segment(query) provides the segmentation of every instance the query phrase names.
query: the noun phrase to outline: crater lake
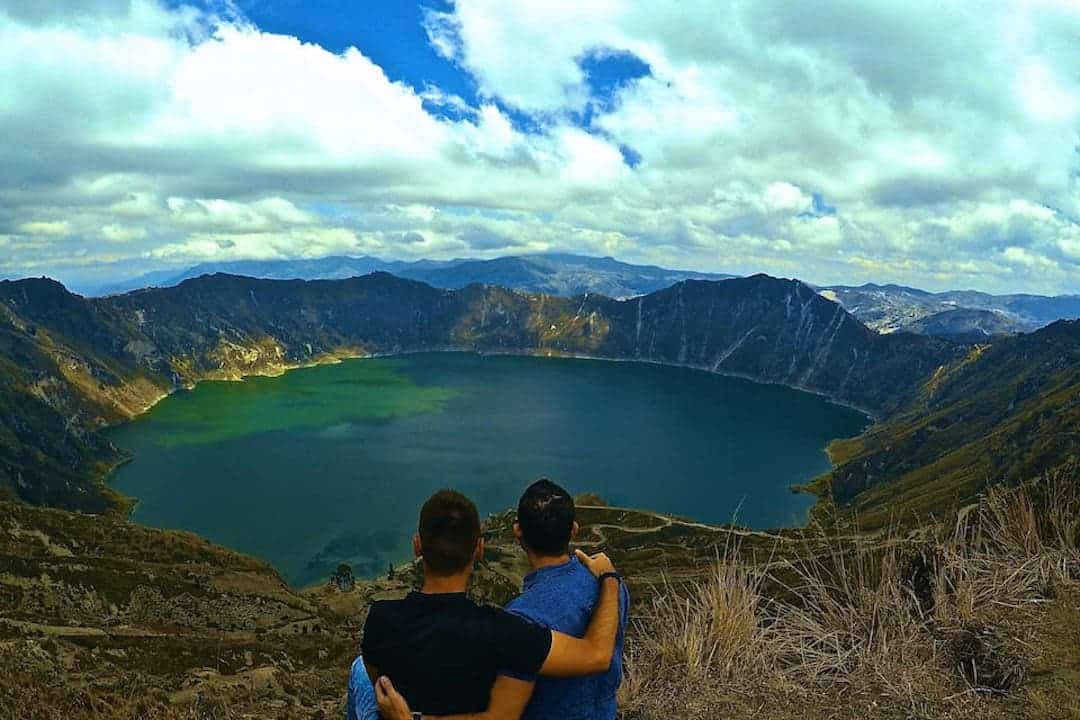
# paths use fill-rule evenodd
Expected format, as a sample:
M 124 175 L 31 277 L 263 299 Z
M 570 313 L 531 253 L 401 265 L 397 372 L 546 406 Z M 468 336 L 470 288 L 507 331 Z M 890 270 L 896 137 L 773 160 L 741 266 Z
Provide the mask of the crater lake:
M 803 523 L 814 500 L 789 488 L 830 469 L 824 449 L 829 440 L 859 434 L 869 422 L 864 414 L 809 393 L 691 369 L 630 362 L 437 352 L 367 359 L 295 370 L 277 378 L 252 377 L 240 382 L 205 382 L 166 398 L 137 420 L 109 430 L 110 439 L 134 457 L 111 476 L 112 486 L 137 500 L 132 519 L 150 526 L 187 529 L 270 562 L 295 586 L 325 580 L 338 563 L 350 563 L 358 576 L 370 576 L 408 558 L 419 506 L 436 489 L 453 486 L 473 498 L 483 515 L 515 506 L 520 492 L 534 479 L 546 475 L 575 493 L 598 493 L 610 504 L 676 514 L 709 523 L 735 522 L 758 529 Z

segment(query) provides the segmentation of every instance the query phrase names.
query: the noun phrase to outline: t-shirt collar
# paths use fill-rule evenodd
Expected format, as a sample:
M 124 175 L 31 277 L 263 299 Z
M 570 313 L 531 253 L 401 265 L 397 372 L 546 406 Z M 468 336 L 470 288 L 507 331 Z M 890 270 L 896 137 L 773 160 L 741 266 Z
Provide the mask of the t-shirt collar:
M 543 580 L 564 575 L 574 569 L 574 566 L 580 564 L 576 556 L 572 555 L 568 561 L 554 565 L 546 566 L 533 571 L 526 575 L 523 582 L 524 588 L 527 589 L 539 582 Z
M 463 599 L 468 599 L 468 592 L 440 593 L 424 593 L 418 590 L 413 590 L 409 592 L 408 597 L 416 601 L 440 603 L 438 602 L 452 602 Z

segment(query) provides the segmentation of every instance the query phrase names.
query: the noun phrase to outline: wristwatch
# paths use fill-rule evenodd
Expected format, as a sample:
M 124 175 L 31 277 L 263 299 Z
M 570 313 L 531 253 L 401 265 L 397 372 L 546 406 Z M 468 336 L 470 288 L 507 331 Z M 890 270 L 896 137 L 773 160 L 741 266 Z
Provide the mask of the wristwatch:
M 615 578 L 619 583 L 623 582 L 620 574 L 614 571 L 603 572 L 598 578 L 598 582 L 603 582 L 606 578 L 610 577 Z
M 411 714 L 411 720 L 423 720 L 423 716 L 421 712 L 415 711 L 414 710 Z

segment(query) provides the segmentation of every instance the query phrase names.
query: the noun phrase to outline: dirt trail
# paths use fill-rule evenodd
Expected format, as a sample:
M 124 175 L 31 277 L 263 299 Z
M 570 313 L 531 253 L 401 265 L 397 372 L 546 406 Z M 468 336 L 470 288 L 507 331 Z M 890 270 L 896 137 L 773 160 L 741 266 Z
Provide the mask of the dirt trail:
M 654 533 L 676 525 L 703 530 L 719 534 L 725 534 L 746 537 L 753 536 L 781 542 L 792 542 L 792 538 L 786 537 L 765 532 L 740 528 L 731 528 L 719 527 L 691 521 L 673 518 L 656 512 L 617 507 L 601 506 L 589 506 L 583 505 L 578 508 L 585 509 L 633 513 L 639 516 L 644 516 L 656 521 L 658 524 L 645 527 L 630 527 L 613 523 L 592 523 L 587 525 L 585 529 L 595 532 L 601 539 L 593 541 L 582 541 L 581 545 L 594 546 L 608 542 L 603 528 L 613 528 L 622 532 L 635 534 Z

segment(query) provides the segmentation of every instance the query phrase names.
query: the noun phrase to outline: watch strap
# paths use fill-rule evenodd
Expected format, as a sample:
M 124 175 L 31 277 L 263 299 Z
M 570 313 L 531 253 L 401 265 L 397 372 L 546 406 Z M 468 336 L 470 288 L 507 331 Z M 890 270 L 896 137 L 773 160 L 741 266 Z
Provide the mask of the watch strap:
M 609 577 L 614 578 L 621 583 L 623 578 L 616 572 L 612 571 L 608 571 L 601 574 L 598 578 L 598 582 L 602 582 Z

